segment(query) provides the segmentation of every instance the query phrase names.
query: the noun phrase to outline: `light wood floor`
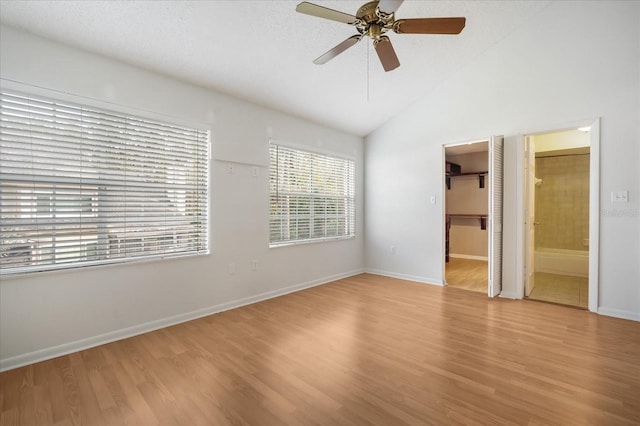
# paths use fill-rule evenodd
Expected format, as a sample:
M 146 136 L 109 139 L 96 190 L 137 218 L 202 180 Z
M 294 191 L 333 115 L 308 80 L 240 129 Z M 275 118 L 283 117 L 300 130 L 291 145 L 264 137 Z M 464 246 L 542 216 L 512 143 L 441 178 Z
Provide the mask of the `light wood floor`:
M 484 293 L 486 296 L 488 293 L 488 261 L 476 260 L 451 257 L 445 265 L 445 276 L 448 286 Z
M 556 303 L 578 307 L 586 309 L 588 306 L 588 278 L 577 277 L 538 272 L 534 273 L 535 286 L 528 299 Z
M 238 424 L 265 425 L 402 425 L 437 425 L 458 424 L 481 425 L 639 425 L 640 419 L 640 324 L 550 304 L 488 298 L 483 294 L 415 283 L 365 274 L 11 371 L 0 374 L 0 424 L 5 425 L 72 425 L 215 425 Z

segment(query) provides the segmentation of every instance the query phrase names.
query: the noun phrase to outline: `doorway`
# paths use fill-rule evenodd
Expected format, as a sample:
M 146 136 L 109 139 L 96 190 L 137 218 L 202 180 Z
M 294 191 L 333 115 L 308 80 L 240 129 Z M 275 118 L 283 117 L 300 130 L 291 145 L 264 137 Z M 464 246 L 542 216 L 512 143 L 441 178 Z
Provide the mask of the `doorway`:
M 533 134 L 524 136 L 525 165 L 524 169 L 524 298 L 565 305 L 585 309 L 589 307 L 590 232 L 591 146 L 591 127 Z
M 443 274 L 445 285 L 484 293 L 491 297 L 497 296 L 501 292 L 502 258 L 502 161 L 503 137 L 497 136 L 486 140 L 457 144 L 445 145 L 443 149 L 444 167 L 444 195 L 443 212 L 445 225 Z

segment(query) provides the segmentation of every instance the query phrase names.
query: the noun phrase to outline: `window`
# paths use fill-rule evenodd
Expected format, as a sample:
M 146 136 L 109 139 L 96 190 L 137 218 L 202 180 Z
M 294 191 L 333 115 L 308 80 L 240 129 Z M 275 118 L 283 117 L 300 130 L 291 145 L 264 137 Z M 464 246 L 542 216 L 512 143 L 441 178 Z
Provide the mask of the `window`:
M 298 242 L 319 241 L 353 237 L 355 233 L 355 168 L 354 161 L 291 148 L 274 143 L 270 143 L 270 245 L 274 246 Z
M 1 131 L 0 139 L 0 274 L 12 274 L 170 256 L 208 253 L 208 171 L 209 145 L 207 132 L 126 114 L 2 90 L 0 106 Z

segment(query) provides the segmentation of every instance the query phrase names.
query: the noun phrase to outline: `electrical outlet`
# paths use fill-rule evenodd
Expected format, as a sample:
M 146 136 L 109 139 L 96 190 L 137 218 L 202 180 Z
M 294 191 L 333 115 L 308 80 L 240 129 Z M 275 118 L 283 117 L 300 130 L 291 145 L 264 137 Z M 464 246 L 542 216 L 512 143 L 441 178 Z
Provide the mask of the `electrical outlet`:
M 252 271 L 256 271 L 258 266 L 258 261 L 256 260 L 252 260 L 251 267 Z
M 233 174 L 234 172 L 234 165 L 232 163 L 228 163 L 227 166 L 227 173 L 229 174 Z
M 629 194 L 627 190 L 618 190 L 620 191 L 615 191 L 611 192 L 611 202 L 628 202 L 629 200 L 628 201 Z
M 397 250 L 396 251 L 396 246 L 391 246 L 390 249 L 391 254 L 394 255 L 396 254 Z
M 259 173 L 259 170 L 257 166 L 252 166 L 251 171 L 251 176 L 254 177 L 258 177 Z
M 235 274 L 236 268 L 236 267 L 235 263 L 230 263 L 228 267 L 229 274 L 231 275 Z

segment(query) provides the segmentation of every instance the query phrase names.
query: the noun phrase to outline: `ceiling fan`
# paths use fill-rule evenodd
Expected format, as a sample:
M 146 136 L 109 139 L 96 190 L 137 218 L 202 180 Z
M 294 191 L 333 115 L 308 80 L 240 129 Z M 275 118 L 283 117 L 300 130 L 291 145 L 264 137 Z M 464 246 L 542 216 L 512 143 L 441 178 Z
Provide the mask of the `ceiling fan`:
M 324 64 L 360 41 L 364 36 L 368 36 L 373 42 L 374 47 L 385 71 L 390 71 L 397 68 L 400 64 L 390 40 L 385 34 L 389 29 L 399 34 L 459 34 L 465 26 L 466 19 L 462 17 L 434 18 L 395 19 L 395 12 L 405 0 L 382 0 L 368 2 L 359 8 L 355 16 L 307 2 L 303 2 L 297 5 L 296 11 L 302 13 L 351 25 L 355 27 L 359 34 L 353 35 L 313 61 L 316 64 Z

